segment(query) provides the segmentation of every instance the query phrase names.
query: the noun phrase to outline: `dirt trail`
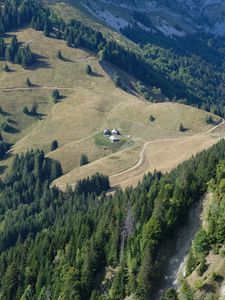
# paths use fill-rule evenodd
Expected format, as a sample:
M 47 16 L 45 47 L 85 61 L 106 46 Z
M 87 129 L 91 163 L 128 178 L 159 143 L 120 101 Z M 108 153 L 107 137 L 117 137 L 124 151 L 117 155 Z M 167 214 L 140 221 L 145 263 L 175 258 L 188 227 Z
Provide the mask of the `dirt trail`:
M 200 139 L 210 133 L 214 131 L 225 123 L 225 119 L 221 119 L 223 120 L 217 125 L 213 127 L 202 133 L 197 134 L 192 136 L 183 137 L 183 138 L 162 139 L 154 140 L 155 141 L 145 142 L 145 143 L 140 153 L 139 161 L 132 167 L 124 171 L 114 175 L 110 177 L 110 181 L 113 187 L 114 186 L 120 185 L 122 181 L 128 182 L 130 177 L 131 178 L 142 174 L 143 175 L 145 171 L 148 171 L 149 164 L 146 157 L 146 151 L 149 145 L 153 144 L 151 145 L 162 143 L 160 142 L 165 143 L 165 142 L 169 144 L 175 142 L 181 141 L 185 141 L 189 142 L 190 141 L 194 138 Z
M 118 187 L 116 186 L 124 187 L 132 185 L 138 182 L 142 178 L 144 174 L 155 169 L 166 171 L 170 170 L 183 161 L 187 159 L 192 155 L 209 147 L 213 145 L 218 139 L 210 138 L 209 134 L 214 131 L 225 123 L 223 119 L 220 123 L 204 132 L 191 136 L 177 138 L 165 139 L 160 139 L 148 142 L 145 143 L 140 153 L 139 161 L 132 167 L 124 171 L 114 175 L 110 176 L 110 182 L 112 187 Z M 150 169 L 148 158 L 148 148 L 151 144 L 156 149 L 154 154 L 156 157 L 156 161 L 157 163 L 153 169 L 152 164 Z M 60 188 L 65 188 L 66 184 L 57 186 Z M 170 155 L 173 150 L 175 157 L 171 157 Z M 77 183 L 71 183 L 72 187 Z M 183 147 L 187 148 L 184 152 Z M 197 149 L 194 153 L 193 149 Z

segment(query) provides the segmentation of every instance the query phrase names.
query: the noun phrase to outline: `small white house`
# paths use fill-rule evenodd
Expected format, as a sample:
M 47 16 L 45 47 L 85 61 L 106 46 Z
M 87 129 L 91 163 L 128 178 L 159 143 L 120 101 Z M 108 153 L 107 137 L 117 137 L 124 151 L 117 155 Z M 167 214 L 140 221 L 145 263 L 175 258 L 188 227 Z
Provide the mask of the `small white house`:
M 112 135 L 109 137 L 109 138 L 112 143 L 118 142 L 121 140 L 119 138 Z
M 112 135 L 120 135 L 120 133 L 117 129 L 113 129 L 112 131 Z

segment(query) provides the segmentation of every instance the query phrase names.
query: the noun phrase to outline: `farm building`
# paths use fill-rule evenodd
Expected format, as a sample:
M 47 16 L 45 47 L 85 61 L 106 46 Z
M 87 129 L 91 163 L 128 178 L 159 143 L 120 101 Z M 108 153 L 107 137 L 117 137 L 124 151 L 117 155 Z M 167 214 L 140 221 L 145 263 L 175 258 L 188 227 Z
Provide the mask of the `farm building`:
M 109 138 L 112 143 L 117 142 L 121 141 L 120 140 L 119 138 L 112 135 L 109 137 Z
M 119 130 L 115 129 L 112 130 L 112 135 L 120 135 L 120 134 Z
M 112 133 L 111 132 L 109 129 L 105 129 L 103 133 L 104 133 L 105 136 L 111 136 Z

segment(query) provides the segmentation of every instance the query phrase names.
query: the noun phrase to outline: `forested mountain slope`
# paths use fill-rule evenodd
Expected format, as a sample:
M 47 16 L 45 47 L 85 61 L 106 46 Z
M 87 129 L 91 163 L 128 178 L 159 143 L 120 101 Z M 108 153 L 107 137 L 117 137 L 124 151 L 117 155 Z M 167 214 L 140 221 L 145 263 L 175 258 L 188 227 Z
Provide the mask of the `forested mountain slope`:
M 149 104 L 154 102 L 179 101 L 185 102 L 223 115 L 223 40 L 203 38 L 197 47 L 186 48 L 188 40 L 181 40 L 179 49 L 176 40 L 166 38 L 167 48 L 156 31 L 151 44 L 145 39 L 144 45 L 132 47 L 125 38 L 114 40 L 112 36 L 89 25 L 85 21 L 63 16 L 59 8 L 61 4 L 22 0 L 14 1 L 7 0 L 1 4 L 0 20 L 1 82 L 5 84 L 0 91 L 6 105 L 0 108 L 1 126 L 0 145 L 1 159 L 11 159 L 11 166 L 7 171 L 0 169 L 5 176 L 0 182 L 0 300 L 46 299 L 105 300 L 139 299 L 143 300 L 154 299 L 160 285 L 166 253 L 165 244 L 171 237 L 176 238 L 177 231 L 185 222 L 190 208 L 201 199 L 210 187 L 215 203 L 210 206 L 208 220 L 209 226 L 198 233 L 188 258 L 186 276 L 182 281 L 178 290 L 170 289 L 166 291 L 163 300 L 186 300 L 215 299 L 223 295 L 223 274 L 211 272 L 214 285 L 207 278 L 192 285 L 192 275 L 197 267 L 204 273 L 206 256 L 216 251 L 222 251 L 225 239 L 224 224 L 224 176 L 225 144 L 224 140 L 184 162 L 167 175 L 157 171 L 145 175 L 136 187 L 116 190 L 110 194 L 110 182 L 107 175 L 99 173 L 78 180 L 73 188 L 67 186 L 64 192 L 52 185 L 62 174 L 62 165 L 57 159 L 73 152 L 73 145 L 85 149 L 102 147 L 100 155 L 104 156 L 109 151 L 120 152 L 115 148 L 110 148 L 103 135 L 104 125 L 120 124 L 127 134 L 119 145 L 121 153 L 125 153 L 130 146 L 139 150 L 144 139 L 154 139 L 158 134 L 171 136 L 170 140 L 194 133 L 205 136 L 216 129 L 214 142 L 224 135 L 224 120 L 213 114 L 177 103 Z M 87 155 L 82 153 L 80 161 L 81 168 L 89 163 Z M 138 29 L 127 27 L 124 32 L 127 36 Z M 79 142 L 65 140 L 77 134 Z M 57 142 L 58 137 L 65 138 L 62 148 Z M 138 137 L 130 142 L 129 130 Z M 117 155 L 109 155 L 108 160 L 118 161 Z M 48 153 L 51 145 L 49 156 L 36 146 L 43 146 Z M 93 65 L 83 64 L 88 59 L 93 59 Z M 220 57 L 210 61 L 215 53 L 221 53 Z M 66 168 L 72 168 L 69 154 Z M 18 98 L 11 95 L 15 92 L 22 92 Z M 201 48 L 207 44 L 207 50 L 202 54 Z M 42 44 L 33 48 L 32 42 Z M 181 115 L 188 127 L 180 121 Z M 173 50 L 166 49 L 175 43 Z M 139 32 L 133 38 L 142 37 Z M 81 72 L 79 77 L 73 71 Z M 31 76 L 24 80 L 24 74 Z M 18 137 L 16 144 L 8 151 Z M 34 150 L 24 151 L 34 146 Z M 69 86 L 60 86 L 66 82 Z M 49 90 L 53 93 L 49 99 Z M 214 77 L 210 83 L 209 76 Z M 41 106 L 35 105 L 36 100 Z
M 198 1 L 190 0 L 181 0 L 169 1 L 159 0 L 153 1 L 151 0 L 135 1 L 123 0 L 125 1 L 109 0 L 105 1 L 100 0 L 96 1 L 89 1 L 89 5 L 85 2 L 81 2 L 90 12 L 116 29 L 124 28 L 127 25 L 132 25 L 136 20 L 146 30 L 153 31 L 157 29 L 166 35 L 183 36 L 189 33 L 204 32 L 209 32 L 218 35 L 224 35 L 225 20 L 224 16 L 225 6 L 223 0 L 202 0 Z M 117 13 L 117 23 L 113 13 L 116 9 Z M 138 19 L 135 17 L 142 15 L 146 17 Z M 149 22 L 145 21 L 149 19 Z
M 177 228 L 181 226 L 191 205 L 200 199 L 207 189 L 207 181 L 214 180 L 219 176 L 223 181 L 224 171 L 224 164 L 217 166 L 221 160 L 225 160 L 225 141 L 221 142 L 215 146 L 184 163 L 171 173 L 164 176 L 160 173 L 148 174 L 136 189 L 130 188 L 124 191 L 118 191 L 112 196 L 107 196 L 104 192 L 110 187 L 106 176 L 98 174 L 89 179 L 78 182 L 74 192 L 69 188 L 64 194 L 55 188 L 49 188 L 49 182 L 61 174 L 60 164 L 44 158 L 43 152 L 37 151 L 32 151 L 22 156 L 14 158 L 12 167 L 0 188 L 1 239 L 0 270 L 1 275 L 0 288 L 2 299 L 122 299 L 132 294 L 132 299 L 152 299 L 160 281 L 161 271 L 161 255 L 163 248 L 159 251 L 163 241 L 176 233 Z M 209 250 L 216 242 L 225 243 L 223 215 L 214 220 L 219 224 L 213 230 L 217 232 L 213 239 L 206 246 L 205 238 L 198 241 L 199 249 L 203 248 Z M 190 291 L 184 284 L 181 292 L 181 299 L 194 299 L 189 297 Z M 167 297 L 163 299 L 178 299 L 177 292 L 173 291 L 173 298 Z M 222 165 L 222 173 L 218 172 Z
M 114 5 L 110 2 L 89 1 L 89 6 L 85 1 L 81 3 L 70 1 L 78 10 L 82 9 L 83 13 L 92 18 L 103 24 L 115 29 L 137 44 L 134 48 L 141 55 L 138 65 L 142 66 L 142 76 L 131 66 L 125 70 L 133 74 L 140 80 L 146 84 L 160 88 L 167 97 L 171 99 L 181 100 L 183 102 L 216 112 L 223 115 L 224 97 L 224 77 L 223 72 L 225 52 L 224 51 L 224 37 L 200 30 L 189 30 L 186 35 L 174 35 L 173 31 L 185 24 L 185 17 L 191 10 L 183 4 L 173 4 L 170 2 L 163 2 L 163 7 L 168 5 L 173 6 L 175 10 L 182 6 L 182 15 L 178 21 L 172 12 L 170 18 L 171 22 L 176 23 L 172 29 L 164 24 L 166 18 L 161 9 L 149 13 L 147 8 L 142 10 L 142 5 L 146 5 L 148 1 L 129 6 L 120 4 Z M 171 34 L 165 34 L 157 22 L 162 22 Z M 145 68 L 146 63 L 148 66 L 148 70 L 153 70 L 153 73 L 146 75 Z M 193 9 L 196 13 L 200 11 L 199 4 L 195 4 L 199 9 Z M 216 15 L 218 18 L 218 11 L 222 12 L 223 8 L 217 8 Z M 219 5 L 224 5 L 222 1 Z M 213 7 L 218 4 L 208 6 Z M 123 43 L 126 44 L 126 38 Z M 143 60 L 145 64 L 140 63 Z

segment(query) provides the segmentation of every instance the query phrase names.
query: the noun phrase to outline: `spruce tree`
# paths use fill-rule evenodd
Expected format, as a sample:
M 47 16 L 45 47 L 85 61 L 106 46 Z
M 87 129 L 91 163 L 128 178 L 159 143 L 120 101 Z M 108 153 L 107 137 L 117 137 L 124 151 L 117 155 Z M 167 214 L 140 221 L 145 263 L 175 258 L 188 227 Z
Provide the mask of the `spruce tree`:
M 8 65 L 6 64 L 5 63 L 4 71 L 6 72 L 10 72 L 10 69 Z
M 52 96 L 54 103 L 57 103 L 60 98 L 60 95 L 58 90 L 56 89 L 55 88 L 52 92 Z
M 0 38 L 0 57 L 4 58 L 5 57 L 5 53 L 6 47 L 5 42 L 3 38 Z
M 149 118 L 150 122 L 154 122 L 155 120 L 155 119 L 151 114 Z
M 24 106 L 23 109 L 23 113 L 27 115 L 29 115 L 30 112 L 29 111 L 27 107 L 28 106 Z
M 29 78 L 27 78 L 26 81 L 26 85 L 27 87 L 31 87 L 32 85 L 32 84 Z
M 90 65 L 87 65 L 85 70 L 88 75 L 92 75 L 92 69 Z
M 0 141 L 0 159 L 3 159 L 5 155 L 6 151 L 6 147 L 4 142 L 1 140 Z M 1 137 L 2 139 L 2 136 Z
M 186 131 L 185 130 L 185 129 L 182 123 L 180 123 L 179 127 L 179 131 L 182 132 Z
M 61 39 L 62 37 L 61 32 L 59 27 L 56 32 L 56 37 L 57 39 Z
M 211 115 L 212 114 L 206 116 L 206 123 L 208 124 L 212 124 L 213 123 L 213 119 Z
M 43 32 L 44 34 L 44 36 L 49 37 L 50 35 L 50 33 L 49 28 L 47 23 L 46 21 Z
M 59 141 L 56 140 L 52 141 L 50 149 L 52 150 L 50 151 L 53 151 L 57 149 L 58 147 L 58 142 Z
M 86 154 L 82 154 L 80 160 L 80 166 L 82 166 L 88 164 L 89 164 L 88 156 Z
M 33 104 L 31 109 L 30 112 L 31 117 L 32 116 L 36 116 L 37 114 L 37 108 L 35 104 Z
M 63 58 L 62 54 L 60 50 L 58 50 L 57 54 L 57 58 L 61 60 L 63 59 Z

